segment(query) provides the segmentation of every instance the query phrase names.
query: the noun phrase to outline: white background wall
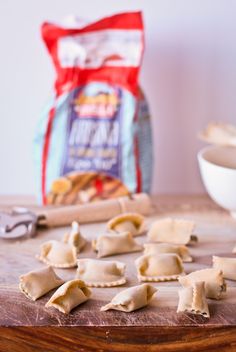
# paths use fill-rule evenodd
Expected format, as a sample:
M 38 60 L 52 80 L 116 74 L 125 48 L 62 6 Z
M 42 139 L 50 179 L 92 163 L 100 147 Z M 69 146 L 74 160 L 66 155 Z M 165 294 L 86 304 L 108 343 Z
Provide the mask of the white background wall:
M 54 78 L 54 71 L 49 57 L 40 38 L 40 24 L 45 20 L 61 20 L 65 15 L 73 14 L 94 19 L 117 12 L 143 9 L 146 29 L 146 51 L 141 76 L 141 82 L 149 99 L 152 113 L 155 155 L 155 167 L 153 183 L 153 192 L 165 193 L 170 192 L 203 192 L 196 161 L 196 153 L 203 144 L 197 140 L 196 135 L 210 120 L 222 120 L 236 123 L 236 0 L 230 0 L 74 0 L 0 0 L 0 163 L 1 167 L 0 178 L 0 193 L 13 193 L 30 194 L 34 192 L 34 175 L 32 159 L 32 141 L 36 124 L 43 106 L 52 89 Z

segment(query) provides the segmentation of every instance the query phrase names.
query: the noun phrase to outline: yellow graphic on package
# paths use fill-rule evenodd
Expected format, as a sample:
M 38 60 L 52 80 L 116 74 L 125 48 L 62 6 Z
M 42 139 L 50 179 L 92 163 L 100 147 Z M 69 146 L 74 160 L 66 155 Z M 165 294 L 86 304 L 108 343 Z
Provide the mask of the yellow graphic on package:
M 100 93 L 94 96 L 89 96 L 82 93 L 78 95 L 78 96 L 74 101 L 74 109 L 79 117 L 91 118 L 93 117 L 112 118 L 115 114 L 118 108 L 119 104 L 119 100 L 118 96 L 114 93 Z

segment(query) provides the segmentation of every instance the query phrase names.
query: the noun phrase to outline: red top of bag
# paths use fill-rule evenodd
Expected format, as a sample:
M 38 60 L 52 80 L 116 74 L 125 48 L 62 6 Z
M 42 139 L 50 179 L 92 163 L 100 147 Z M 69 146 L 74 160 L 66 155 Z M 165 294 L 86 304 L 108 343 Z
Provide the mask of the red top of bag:
M 143 24 L 141 11 L 140 12 L 124 13 L 111 16 L 79 28 L 64 28 L 47 22 L 42 25 L 42 36 L 55 65 L 57 76 L 55 84 L 55 88 L 57 95 L 67 92 L 76 87 L 92 81 L 106 82 L 110 84 L 117 84 L 127 89 L 137 96 L 138 88 L 138 76 L 143 54 L 144 47 Z

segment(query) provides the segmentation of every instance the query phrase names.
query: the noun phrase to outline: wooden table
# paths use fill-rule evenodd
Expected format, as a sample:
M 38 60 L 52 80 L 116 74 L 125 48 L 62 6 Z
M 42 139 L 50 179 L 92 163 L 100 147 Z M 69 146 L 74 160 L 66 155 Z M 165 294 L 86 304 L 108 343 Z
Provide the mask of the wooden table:
M 44 231 L 40 230 L 35 238 L 19 241 L 12 241 L 0 240 L 0 351 L 122 351 L 182 351 L 186 349 L 190 351 L 216 351 L 216 347 L 221 351 L 236 351 L 236 282 L 228 281 L 228 291 L 226 297 L 221 301 L 208 300 L 211 318 L 207 319 L 198 316 L 176 313 L 178 298 L 177 290 L 180 286 L 178 282 L 160 283 L 155 284 L 158 291 L 150 306 L 131 313 L 126 313 L 114 311 L 100 312 L 100 307 L 125 287 L 138 284 L 134 265 L 134 261 L 141 253 L 122 255 L 106 258 L 113 258 L 127 263 L 127 275 L 128 281 L 125 286 L 114 288 L 93 289 L 92 299 L 74 310 L 67 316 L 53 309 L 46 309 L 44 305 L 50 297 L 51 293 L 35 302 L 31 301 L 18 291 L 18 275 L 45 266 L 34 258 L 39 251 L 40 244 L 49 239 L 61 239 L 62 235 L 67 229 L 61 228 Z M 231 250 L 236 243 L 236 222 L 223 210 L 219 208 L 206 196 L 160 196 L 155 198 L 156 209 L 154 214 L 148 221 L 165 216 L 171 216 L 192 219 L 197 222 L 196 232 L 199 238 L 199 244 L 189 247 L 195 262 L 183 264 L 187 273 L 199 269 L 211 266 L 211 254 L 226 256 L 232 256 Z M 2 197 L 0 201 L 0 208 L 4 209 L 14 205 L 28 205 L 33 209 L 30 198 Z M 82 232 L 89 240 L 104 232 L 105 224 L 82 225 Z M 66 280 L 74 277 L 75 269 L 57 269 L 57 274 Z M 95 257 L 89 244 L 79 257 Z M 139 244 L 147 241 L 145 235 L 137 238 Z

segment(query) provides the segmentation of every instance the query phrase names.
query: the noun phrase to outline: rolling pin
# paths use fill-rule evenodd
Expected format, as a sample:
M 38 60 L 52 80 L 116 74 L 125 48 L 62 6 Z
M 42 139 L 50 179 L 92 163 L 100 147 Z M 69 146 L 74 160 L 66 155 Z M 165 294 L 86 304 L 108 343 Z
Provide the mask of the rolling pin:
M 80 223 L 89 223 L 102 221 L 106 221 L 117 215 L 127 212 L 135 212 L 144 215 L 149 215 L 151 211 L 152 207 L 150 198 L 148 194 L 144 193 L 134 194 L 129 197 L 129 196 L 106 200 L 98 201 L 90 203 L 79 205 L 73 205 L 55 208 L 43 208 L 35 212 L 37 216 L 37 225 L 40 225 L 48 227 L 52 227 L 65 226 L 70 225 L 73 221 L 77 221 Z

